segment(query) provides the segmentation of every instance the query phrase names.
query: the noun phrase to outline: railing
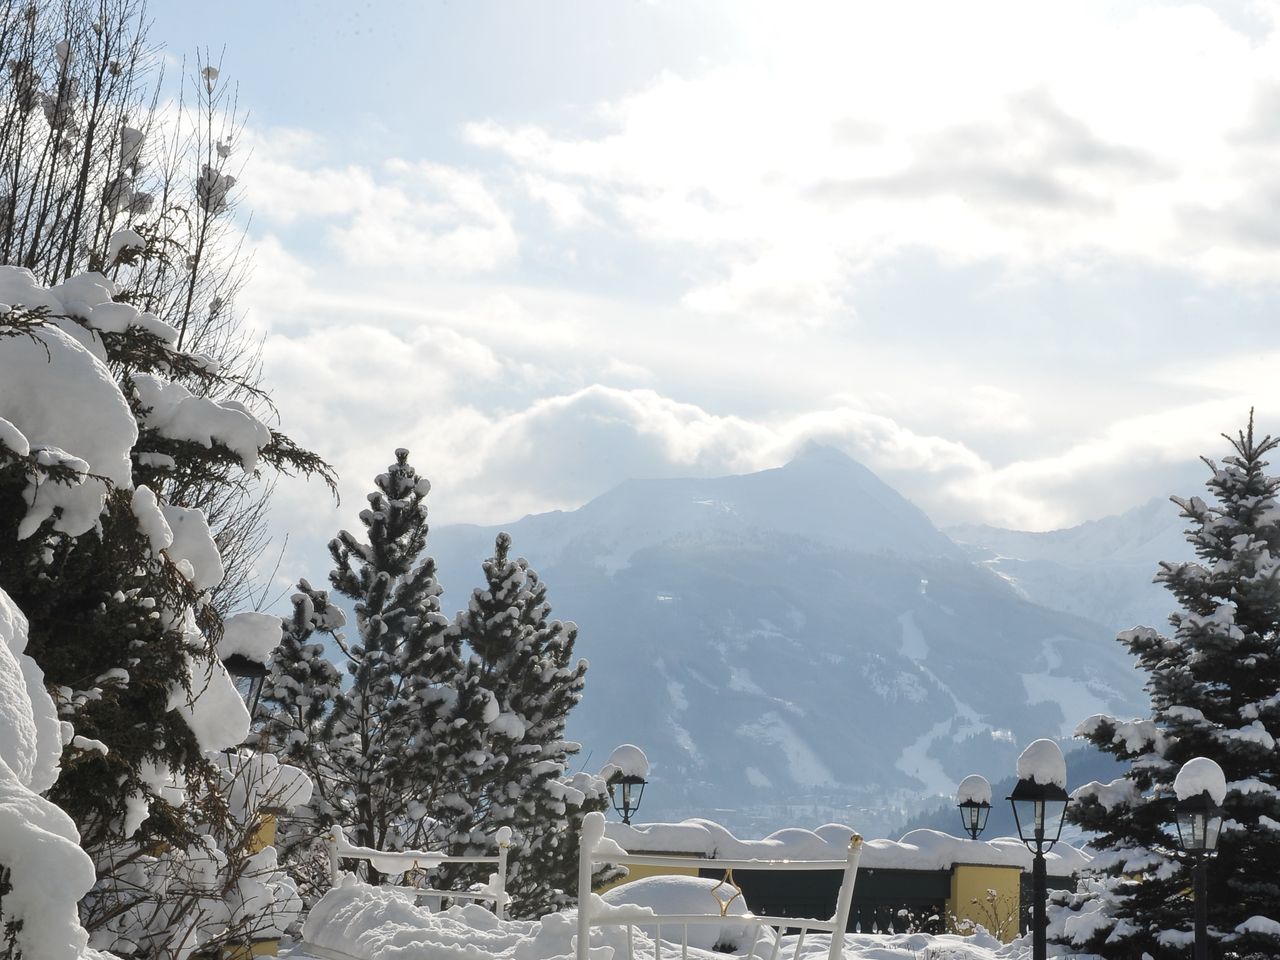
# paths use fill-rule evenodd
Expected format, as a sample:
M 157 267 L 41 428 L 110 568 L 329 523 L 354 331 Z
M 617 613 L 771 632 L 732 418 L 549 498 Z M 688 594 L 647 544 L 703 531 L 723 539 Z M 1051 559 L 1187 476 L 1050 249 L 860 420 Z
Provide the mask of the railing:
M 752 929 L 753 939 L 746 960 L 754 960 L 763 928 L 773 928 L 777 931 L 767 957 L 760 956 L 758 960 L 778 960 L 783 933 L 789 929 L 799 930 L 792 958 L 799 960 L 806 935 L 811 931 L 831 933 L 828 960 L 840 960 L 852 902 L 853 891 L 863 842 L 857 833 L 851 837 L 846 860 L 736 860 L 629 854 L 615 843 L 604 839 L 604 815 L 594 811 L 584 818 L 580 841 L 576 960 L 588 960 L 591 929 L 606 926 L 626 926 L 628 960 L 634 960 L 634 927 L 656 928 L 654 939 L 654 960 L 662 960 L 662 926 L 677 927 L 681 929 L 681 960 L 688 960 L 688 930 L 689 926 L 727 923 Z M 735 894 L 726 900 L 712 894 L 721 904 L 717 914 L 658 915 L 646 908 L 610 907 L 596 910 L 591 891 L 595 865 L 609 864 L 725 870 L 724 882 Z M 728 915 L 728 906 L 742 893 L 732 878 L 732 870 L 843 871 L 834 916 L 829 920 L 795 917 Z
M 336 886 L 341 876 L 341 860 L 346 859 L 363 859 L 383 873 L 412 873 L 416 879 L 414 885 L 389 885 L 383 887 L 416 897 L 436 897 L 493 902 L 496 916 L 504 920 L 510 898 L 506 891 L 507 864 L 512 832 L 508 826 L 500 827 L 496 834 L 498 853 L 496 857 L 448 856 L 440 852 L 412 850 L 384 851 L 353 845 L 346 838 L 341 826 L 335 824 L 327 836 L 331 883 Z M 496 872 L 490 875 L 488 883 L 476 890 L 439 890 L 424 886 L 426 872 L 440 866 L 456 864 L 490 864 L 496 866 Z

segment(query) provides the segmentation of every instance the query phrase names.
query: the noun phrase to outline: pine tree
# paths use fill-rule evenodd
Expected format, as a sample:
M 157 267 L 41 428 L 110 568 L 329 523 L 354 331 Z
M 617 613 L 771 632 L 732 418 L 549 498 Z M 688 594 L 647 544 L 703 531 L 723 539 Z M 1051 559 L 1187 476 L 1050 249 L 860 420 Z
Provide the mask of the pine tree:
M 271 688 L 264 698 L 268 735 L 289 761 L 307 770 L 317 785 L 310 827 L 313 837 L 335 823 L 347 830 L 356 844 L 386 850 L 446 846 L 473 813 L 464 785 L 475 767 L 484 764 L 485 727 L 492 715 L 491 700 L 462 662 L 459 643 L 440 611 L 434 559 L 423 556 L 428 533 L 425 498 L 431 485 L 408 462 L 408 451 L 401 449 L 386 473 L 379 475 L 360 518 L 366 532 L 363 540 L 344 530 L 329 545 L 334 564 L 329 581 L 338 593 L 354 602 L 357 641 L 347 643 L 328 598 L 302 583 L 286 638 L 274 661 Z M 328 632 L 347 663 L 348 683 L 343 686 L 311 636 L 317 631 Z M 382 876 L 370 868 L 370 881 L 381 882 Z
M 510 557 L 511 537 L 503 532 L 496 539 L 494 556 L 482 564 L 487 585 L 474 591 L 467 610 L 457 616 L 454 632 L 464 638 L 479 664 L 481 681 L 497 702 L 499 715 L 490 728 L 491 752 L 497 760 L 473 780 L 472 793 L 481 799 L 476 807 L 483 817 L 469 839 L 475 851 L 502 825 L 515 831 L 510 882 L 514 916 L 539 916 L 565 906 L 576 898 L 575 881 L 577 828 L 584 813 L 605 807 L 604 791 L 582 782 L 577 787 L 566 781 L 567 763 L 580 746 L 564 736 L 569 713 L 581 698 L 588 663 L 573 658 L 577 625 L 551 619 L 546 586 L 525 560 Z
M 1176 852 L 1172 782 L 1182 764 L 1199 755 L 1215 760 L 1226 773 L 1228 788 L 1217 857 L 1209 865 L 1209 928 L 1215 956 L 1280 956 L 1280 934 L 1272 933 L 1280 919 L 1280 766 L 1276 752 L 1280 721 L 1280 479 L 1267 475 L 1265 456 L 1280 444 L 1280 439 L 1254 437 L 1252 414 L 1247 430 L 1228 440 L 1234 450 L 1219 465 L 1208 459 L 1210 500 L 1173 498 L 1190 524 L 1186 535 L 1199 559 L 1187 563 L 1162 562 L 1157 577 L 1173 594 L 1181 608 L 1171 615 L 1172 637 L 1143 626 L 1119 635 L 1148 676 L 1152 718 L 1127 722 L 1108 717 L 1091 717 L 1076 733 L 1131 765 L 1125 776 L 1109 784 L 1092 783 L 1077 791 L 1068 818 L 1098 836 L 1097 876 L 1086 879 L 1075 893 L 1064 898 L 1051 924 L 1059 940 L 1108 957 L 1136 957 L 1145 951 L 1157 960 L 1185 956 L 1192 923 L 1189 863 Z M 1239 926 L 1253 917 L 1268 918 L 1248 930 Z

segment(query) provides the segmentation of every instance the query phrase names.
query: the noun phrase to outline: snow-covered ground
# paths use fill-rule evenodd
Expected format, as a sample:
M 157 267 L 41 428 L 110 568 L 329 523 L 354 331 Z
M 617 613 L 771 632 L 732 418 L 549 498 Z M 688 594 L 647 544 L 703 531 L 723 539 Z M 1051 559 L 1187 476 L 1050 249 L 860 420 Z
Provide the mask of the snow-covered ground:
M 280 955 L 294 960 L 406 960 L 411 957 L 437 960 L 571 960 L 574 956 L 575 912 L 553 913 L 537 921 L 500 921 L 486 908 L 470 904 L 436 913 L 393 892 L 351 883 L 328 892 L 311 912 L 304 928 L 304 942 L 283 948 Z M 1006 945 L 983 933 L 972 937 L 921 934 L 877 935 L 846 934 L 844 952 L 845 960 L 1022 960 L 1030 955 L 1030 944 L 1025 938 Z M 628 960 L 627 935 L 624 927 L 593 930 L 591 960 Z M 784 937 L 778 956 L 781 960 L 826 960 L 830 942 L 826 935 L 808 935 L 797 957 L 795 937 Z M 692 946 L 687 950 L 691 960 L 725 960 L 748 957 L 749 940 L 733 953 L 714 952 Z M 633 941 L 635 960 L 658 960 L 654 940 L 637 927 Z M 676 941 L 663 940 L 661 957 L 680 957 L 679 929 L 670 932 Z M 767 960 L 773 947 L 757 947 L 754 956 Z

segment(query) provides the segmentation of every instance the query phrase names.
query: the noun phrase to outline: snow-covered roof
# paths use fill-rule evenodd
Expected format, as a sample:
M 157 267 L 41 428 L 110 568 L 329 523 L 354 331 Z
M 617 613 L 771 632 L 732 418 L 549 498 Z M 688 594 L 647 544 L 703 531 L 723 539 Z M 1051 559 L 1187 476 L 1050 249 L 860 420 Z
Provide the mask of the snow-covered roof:
M 624 824 L 610 821 L 606 826 L 606 836 L 630 853 L 676 853 L 708 858 L 737 859 L 805 859 L 844 860 L 853 828 L 839 824 L 827 824 L 812 830 L 793 828 L 780 830 L 761 840 L 741 840 L 717 822 L 693 818 L 679 823 Z M 899 840 L 878 839 L 864 841 L 860 866 L 866 868 L 933 870 L 946 869 L 956 863 L 1015 866 L 1030 870 L 1032 855 L 1018 838 L 1004 837 L 986 841 L 955 837 L 935 830 L 922 829 L 909 832 Z M 1049 875 L 1068 876 L 1081 870 L 1092 859 L 1086 852 L 1060 841 L 1046 857 Z

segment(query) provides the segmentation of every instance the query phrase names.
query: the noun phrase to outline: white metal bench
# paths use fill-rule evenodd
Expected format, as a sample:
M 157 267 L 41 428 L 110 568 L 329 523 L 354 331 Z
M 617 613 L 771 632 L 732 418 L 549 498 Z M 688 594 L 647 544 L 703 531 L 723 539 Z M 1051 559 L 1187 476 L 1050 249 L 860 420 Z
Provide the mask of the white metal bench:
M 415 898 L 434 897 L 493 902 L 496 916 L 504 920 L 511 897 L 506 893 L 507 864 L 512 832 L 508 826 L 500 827 L 495 836 L 498 847 L 497 857 L 448 856 L 439 852 L 413 850 L 383 851 L 351 844 L 340 825 L 333 825 L 327 838 L 331 883 L 336 886 L 341 876 L 341 860 L 346 859 L 363 859 L 383 873 L 412 872 L 420 881 L 427 871 L 443 865 L 466 864 L 490 864 L 496 867 L 487 884 L 476 890 L 440 890 L 418 885 L 389 885 L 382 888 L 405 893 Z
M 605 822 L 602 813 L 594 812 L 584 817 L 580 849 L 576 960 L 589 960 L 590 929 L 605 926 L 626 926 L 628 960 L 635 960 L 634 927 L 657 928 L 654 940 L 654 960 L 662 960 L 663 925 L 681 929 L 681 960 L 688 960 L 688 926 L 732 923 L 753 929 L 753 940 L 746 957 L 753 960 L 764 927 L 777 929 L 770 952 L 758 960 L 778 960 L 783 933 L 788 929 L 799 929 L 792 958 L 799 960 L 806 935 L 811 931 L 829 932 L 832 938 L 827 960 L 842 960 L 843 942 L 850 914 L 854 885 L 863 842 L 857 833 L 851 837 L 846 860 L 750 860 L 706 859 L 676 856 L 630 854 L 604 836 Z M 828 920 L 788 917 L 726 915 L 729 901 L 720 900 L 721 910 L 716 914 L 658 915 L 645 908 L 608 907 L 607 911 L 593 910 L 591 886 L 595 866 L 609 864 L 726 870 L 726 882 L 740 894 L 732 880 L 732 870 L 839 870 L 843 873 L 834 916 Z

